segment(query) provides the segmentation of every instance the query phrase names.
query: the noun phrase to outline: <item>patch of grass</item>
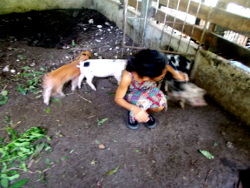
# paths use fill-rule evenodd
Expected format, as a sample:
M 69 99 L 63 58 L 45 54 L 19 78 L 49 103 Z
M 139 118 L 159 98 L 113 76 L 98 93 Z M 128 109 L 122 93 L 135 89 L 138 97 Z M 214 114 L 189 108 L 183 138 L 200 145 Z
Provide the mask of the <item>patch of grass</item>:
M 47 107 L 45 111 L 48 115 L 51 111 L 50 107 Z
M 22 67 L 23 72 L 15 76 L 15 80 L 18 81 L 18 87 L 17 91 L 23 95 L 25 95 L 29 92 L 33 93 L 34 94 L 38 94 L 42 92 L 41 88 L 40 90 L 42 79 L 42 75 L 45 73 L 42 71 L 46 70 L 44 68 L 40 68 L 40 71 L 37 71 L 33 69 L 28 66 L 24 66 L 26 67 Z
M 42 75 L 45 73 L 46 69 L 47 68 L 40 67 L 38 71 L 28 66 L 25 66 L 20 69 L 22 69 L 21 73 L 20 73 L 13 75 L 11 79 L 6 79 L 0 82 L 1 85 L 6 84 L 6 82 L 16 82 L 17 84 L 17 92 L 23 94 L 21 95 L 25 95 L 29 92 L 30 92 L 36 95 L 35 99 L 39 98 L 43 95 L 41 95 L 42 91 L 41 85 L 42 81 Z M 7 90 L 4 88 L 8 85 L 6 85 L 2 90 L 0 94 L 0 106 L 6 104 L 9 98 L 8 94 L 9 94 Z M 18 58 L 22 60 L 24 60 L 27 58 L 19 54 Z
M 43 151 L 47 151 L 51 149 L 48 143 L 44 142 L 34 142 L 45 137 L 50 138 L 46 134 L 45 130 L 37 127 L 31 127 L 25 132 L 19 135 L 15 130 L 7 126 L 5 131 L 11 136 L 11 140 L 7 143 L 5 143 L 3 138 L 1 139 L 0 150 L 1 157 L 0 160 L 0 170 L 1 168 L 0 174 L 1 186 L 6 188 L 7 187 L 11 188 L 12 186 L 17 188 L 22 186 L 28 182 L 28 179 L 22 180 L 15 182 L 13 181 L 20 177 L 20 172 L 28 172 L 27 165 L 27 161 L 39 156 Z
M 8 91 L 6 90 L 2 90 L 0 96 L 0 106 L 6 104 L 9 98 L 7 95 L 8 95 Z
M 72 47 L 76 47 L 77 45 L 73 39 L 71 45 Z
M 98 127 L 104 123 L 106 121 L 110 119 L 108 118 L 103 118 L 105 119 L 97 120 L 97 125 Z
M 27 60 L 27 57 L 21 54 L 19 54 L 18 53 L 17 58 L 22 61 Z
M 104 174 L 108 176 L 109 175 L 111 175 L 115 173 L 119 170 L 120 166 L 121 165 L 118 165 L 114 168 L 116 169 L 111 170 Z
M 6 115 L 4 117 L 5 121 L 4 119 L 3 123 L 9 123 L 10 121 L 10 116 Z

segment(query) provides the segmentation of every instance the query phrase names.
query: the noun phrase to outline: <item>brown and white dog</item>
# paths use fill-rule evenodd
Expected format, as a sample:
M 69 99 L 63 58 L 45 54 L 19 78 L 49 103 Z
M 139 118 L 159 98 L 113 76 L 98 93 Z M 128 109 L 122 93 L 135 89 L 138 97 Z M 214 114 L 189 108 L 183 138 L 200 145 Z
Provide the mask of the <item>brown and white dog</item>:
M 50 100 L 50 97 L 55 97 L 60 98 L 65 96 L 65 95 L 62 90 L 65 83 L 71 80 L 71 89 L 73 92 L 76 88 L 78 83 L 78 79 L 80 75 L 80 70 L 77 66 L 77 64 L 78 66 L 80 61 L 84 61 L 88 60 L 91 56 L 91 55 L 90 51 L 84 51 L 80 53 L 80 54 L 75 60 L 68 64 L 64 65 L 61 67 L 49 73 L 44 76 L 42 85 L 43 87 L 43 100 L 46 105 L 48 105 Z

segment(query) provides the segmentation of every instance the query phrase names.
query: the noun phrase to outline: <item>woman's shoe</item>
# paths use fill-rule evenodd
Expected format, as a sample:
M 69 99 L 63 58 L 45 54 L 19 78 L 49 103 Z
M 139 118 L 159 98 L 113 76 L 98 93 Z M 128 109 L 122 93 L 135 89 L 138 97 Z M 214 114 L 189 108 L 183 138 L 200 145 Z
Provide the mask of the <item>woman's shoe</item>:
M 156 125 L 156 121 L 154 117 L 150 114 L 149 115 L 150 120 L 149 121 L 145 123 L 146 127 L 150 128 L 150 129 L 155 127 Z
M 138 121 L 137 121 L 130 117 L 130 111 L 128 111 L 128 122 L 127 126 L 131 129 L 135 130 L 139 128 L 139 126 Z

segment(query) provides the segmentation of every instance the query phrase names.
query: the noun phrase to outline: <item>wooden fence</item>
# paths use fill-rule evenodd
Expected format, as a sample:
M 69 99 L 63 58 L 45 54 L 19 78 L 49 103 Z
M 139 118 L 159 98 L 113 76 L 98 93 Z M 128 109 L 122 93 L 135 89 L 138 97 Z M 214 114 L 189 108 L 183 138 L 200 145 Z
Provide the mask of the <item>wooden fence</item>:
M 248 17 L 242 16 L 240 14 L 235 14 L 228 11 L 226 9 L 229 3 L 234 3 L 250 11 L 250 0 L 218 0 L 216 7 L 209 6 L 204 3 L 198 1 L 184 0 L 151 0 L 151 4 L 148 10 L 150 10 L 150 17 L 154 19 L 159 23 L 163 23 L 169 27 L 173 28 L 197 43 L 204 48 L 220 55 L 228 59 L 238 60 L 246 65 L 250 66 L 250 49 L 246 47 L 250 37 L 250 12 Z M 142 2 L 139 0 L 128 0 L 128 5 L 139 11 L 142 11 Z M 186 14 L 186 15 L 195 17 L 195 22 L 191 23 L 184 19 L 180 19 L 177 12 Z M 231 40 L 229 37 L 234 34 L 241 38 L 237 40 Z M 170 11 L 175 12 L 173 15 Z M 232 32 L 232 35 L 228 32 Z

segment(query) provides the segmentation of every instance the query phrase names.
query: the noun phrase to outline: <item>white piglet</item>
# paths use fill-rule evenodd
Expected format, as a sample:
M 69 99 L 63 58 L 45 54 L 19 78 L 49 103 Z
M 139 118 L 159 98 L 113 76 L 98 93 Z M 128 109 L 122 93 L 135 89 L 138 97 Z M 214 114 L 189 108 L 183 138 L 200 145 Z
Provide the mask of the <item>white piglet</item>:
M 89 59 L 91 60 L 84 61 L 80 61 L 80 65 L 78 65 L 76 66 L 80 68 L 80 71 L 81 73 L 78 80 L 78 87 L 81 88 L 82 80 L 83 82 L 84 77 L 86 77 L 86 81 L 89 86 L 94 90 L 96 91 L 96 87 L 93 85 L 92 80 L 95 77 L 105 77 L 114 76 L 119 84 L 121 79 L 122 73 L 126 66 L 127 62 L 127 60 L 125 59 Z

